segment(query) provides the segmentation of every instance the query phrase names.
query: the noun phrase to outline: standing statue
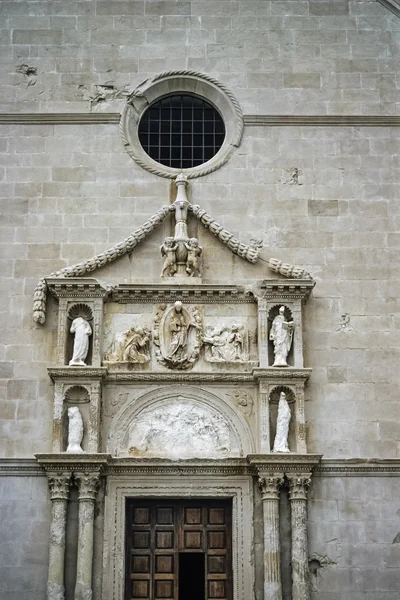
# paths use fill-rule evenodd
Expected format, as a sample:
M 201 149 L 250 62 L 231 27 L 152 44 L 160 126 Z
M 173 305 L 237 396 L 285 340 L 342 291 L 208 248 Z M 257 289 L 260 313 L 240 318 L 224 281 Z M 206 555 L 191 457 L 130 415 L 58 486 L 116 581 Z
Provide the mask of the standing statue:
M 83 451 L 81 445 L 83 437 L 83 422 L 82 417 L 80 411 L 78 407 L 69 407 L 68 410 L 69 427 L 68 428 L 68 444 L 66 452 L 73 453 L 82 453 Z
M 232 355 L 233 360 L 243 360 L 243 350 L 244 340 L 243 335 L 240 329 L 239 325 L 233 324 L 231 328 L 231 333 L 229 337 L 228 342 L 232 346 L 233 352 L 232 351 L 233 357 Z
M 176 301 L 174 305 L 174 313 L 169 322 L 169 331 L 171 336 L 168 354 L 166 358 L 174 364 L 178 364 L 188 360 L 187 352 L 188 331 L 191 326 L 198 328 L 201 326 L 196 322 L 188 321 L 182 311 L 182 301 Z
M 276 433 L 272 452 L 276 452 L 289 453 L 288 440 L 289 425 L 291 417 L 291 412 L 287 401 L 285 392 L 281 392 L 279 397 L 278 410 Z
M 86 320 L 81 317 L 77 317 L 72 322 L 70 330 L 71 333 L 75 334 L 72 359 L 68 362 L 70 366 L 86 366 L 85 360 L 87 356 L 89 348 L 89 336 L 93 333 L 90 324 Z
M 202 248 L 196 238 L 190 238 L 187 243 L 184 241 L 184 245 L 188 252 L 186 262 L 186 272 L 192 277 L 199 277 L 200 275 L 199 264 L 199 260 L 198 260 L 202 253 Z
M 279 313 L 273 320 L 270 333 L 270 340 L 273 341 L 274 347 L 274 354 L 275 358 L 273 367 L 287 367 L 287 357 L 291 347 L 293 335 L 293 329 L 294 325 L 293 321 L 288 322 L 284 316 L 285 308 L 286 307 L 282 306 L 279 309 Z
M 160 248 L 161 254 L 165 258 L 161 274 L 162 279 L 166 273 L 170 278 L 175 274 L 177 270 L 176 259 L 176 251 L 178 247 L 173 237 L 167 237 L 164 242 Z

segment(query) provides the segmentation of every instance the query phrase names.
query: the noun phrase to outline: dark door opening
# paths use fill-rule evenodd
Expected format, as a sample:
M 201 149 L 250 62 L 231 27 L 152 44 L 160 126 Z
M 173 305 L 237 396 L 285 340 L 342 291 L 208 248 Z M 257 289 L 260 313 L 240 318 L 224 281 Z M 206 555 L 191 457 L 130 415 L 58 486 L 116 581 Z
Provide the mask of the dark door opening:
M 179 555 L 179 600 L 205 600 L 205 554 L 196 552 L 194 553 L 187 553 L 181 552 Z

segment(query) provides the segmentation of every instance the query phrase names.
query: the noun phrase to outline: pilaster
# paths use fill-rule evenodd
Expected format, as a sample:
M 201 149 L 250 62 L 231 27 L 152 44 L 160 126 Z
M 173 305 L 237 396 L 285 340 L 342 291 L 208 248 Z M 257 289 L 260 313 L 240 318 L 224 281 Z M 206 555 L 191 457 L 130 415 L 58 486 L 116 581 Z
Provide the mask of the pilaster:
M 64 579 L 65 538 L 67 511 L 67 504 L 69 493 L 70 478 L 71 474 L 68 472 L 47 472 L 51 500 L 52 504 L 50 537 L 49 558 L 49 564 L 47 588 L 47 600 L 64 600 L 65 594 Z
M 311 473 L 298 473 L 288 475 L 289 489 L 289 496 L 291 508 L 292 542 L 292 600 L 309 600 L 310 596 L 308 574 L 308 548 L 307 525 L 307 494 L 308 488 L 311 482 Z
M 270 600 L 282 600 L 281 568 L 280 555 L 280 538 L 279 515 L 279 488 L 283 483 L 284 480 L 282 474 L 272 473 L 262 473 L 259 478 L 259 484 L 261 492 L 263 507 L 264 539 L 264 598 Z

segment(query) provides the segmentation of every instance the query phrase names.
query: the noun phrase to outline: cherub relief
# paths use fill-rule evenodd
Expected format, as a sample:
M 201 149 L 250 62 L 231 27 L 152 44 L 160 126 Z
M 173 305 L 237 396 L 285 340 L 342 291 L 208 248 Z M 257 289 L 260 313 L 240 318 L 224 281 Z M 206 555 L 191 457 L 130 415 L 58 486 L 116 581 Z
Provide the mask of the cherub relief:
M 164 242 L 160 248 L 161 254 L 165 258 L 161 274 L 162 279 L 166 273 L 170 278 L 175 274 L 177 270 L 176 261 L 176 250 L 178 249 L 178 245 L 173 237 L 167 237 Z
M 186 261 L 186 272 L 192 277 L 196 277 L 200 276 L 199 264 L 198 260 L 202 253 L 202 248 L 196 238 L 190 238 L 187 243 L 185 241 L 184 245 L 188 253 Z

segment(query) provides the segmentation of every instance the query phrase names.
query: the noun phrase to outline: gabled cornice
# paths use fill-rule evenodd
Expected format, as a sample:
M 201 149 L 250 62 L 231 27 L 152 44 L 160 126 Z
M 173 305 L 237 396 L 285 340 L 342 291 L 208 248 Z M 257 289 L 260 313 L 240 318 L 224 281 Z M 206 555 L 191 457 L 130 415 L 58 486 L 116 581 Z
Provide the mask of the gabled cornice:
M 399 0 L 377 0 L 380 4 L 389 10 L 398 17 L 400 18 L 400 4 Z

